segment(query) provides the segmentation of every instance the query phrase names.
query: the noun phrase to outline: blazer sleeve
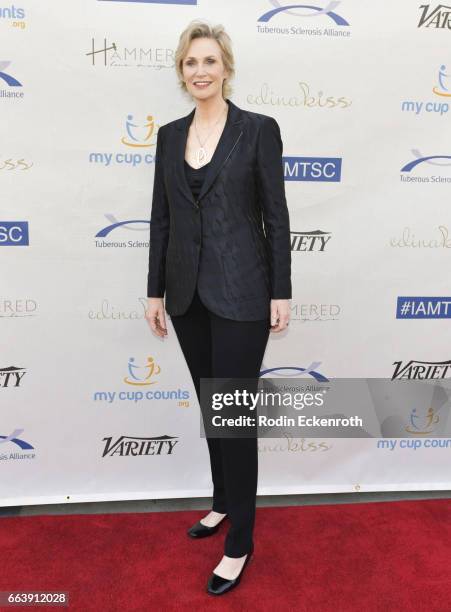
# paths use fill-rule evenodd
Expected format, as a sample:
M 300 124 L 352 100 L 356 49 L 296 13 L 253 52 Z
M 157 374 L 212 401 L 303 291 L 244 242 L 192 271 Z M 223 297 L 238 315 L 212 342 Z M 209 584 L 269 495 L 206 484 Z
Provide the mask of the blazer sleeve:
M 157 140 L 154 173 L 154 178 L 150 227 L 150 236 L 149 257 L 147 291 L 147 297 L 164 297 L 165 289 L 165 278 L 166 256 L 169 234 L 170 220 L 168 200 L 165 187 L 164 178 L 163 145 L 162 130 L 160 128 L 157 134 Z
M 265 116 L 259 131 L 257 151 L 258 190 L 261 205 L 266 237 L 269 244 L 271 259 L 271 299 L 291 299 L 292 295 L 291 278 L 291 248 L 289 214 L 286 199 L 282 158 L 283 148 L 279 125 L 273 117 Z

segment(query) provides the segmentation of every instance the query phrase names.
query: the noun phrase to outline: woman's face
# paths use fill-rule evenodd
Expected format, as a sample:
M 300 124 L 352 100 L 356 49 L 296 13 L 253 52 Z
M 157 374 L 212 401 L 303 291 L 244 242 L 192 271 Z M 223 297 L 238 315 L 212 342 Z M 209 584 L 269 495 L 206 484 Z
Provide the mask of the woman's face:
M 222 94 L 223 79 L 227 78 L 228 74 L 224 67 L 222 59 L 221 50 L 218 44 L 214 39 L 208 38 L 196 38 L 191 43 L 182 64 L 182 74 L 188 91 L 194 98 L 204 100 Z

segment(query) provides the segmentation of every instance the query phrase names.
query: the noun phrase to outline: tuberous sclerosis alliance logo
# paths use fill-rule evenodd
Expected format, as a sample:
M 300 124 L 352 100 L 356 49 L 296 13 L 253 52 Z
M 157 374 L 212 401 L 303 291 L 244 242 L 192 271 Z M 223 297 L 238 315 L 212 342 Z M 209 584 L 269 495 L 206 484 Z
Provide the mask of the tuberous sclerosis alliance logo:
M 103 2 L 111 2 L 130 3 L 134 3 L 165 4 L 189 5 L 197 5 L 197 0 L 97 0 Z
M 105 214 L 106 218 L 110 221 L 110 224 L 99 231 L 95 236 L 95 238 L 107 238 L 111 232 L 119 228 L 134 232 L 146 232 L 147 237 L 149 234 L 149 230 L 150 220 L 129 220 L 118 222 L 113 214 Z M 133 247 L 131 248 L 143 247 L 147 248 L 151 245 L 149 240 L 144 241 L 138 240 L 119 241 L 95 240 L 95 246 L 99 248 L 124 248 Z M 144 224 L 144 227 L 135 227 L 135 224 Z
M 316 370 L 320 366 L 322 362 L 312 362 L 308 367 L 304 368 L 296 366 L 278 366 L 280 367 L 266 368 L 262 363 L 262 369 L 260 372 L 259 377 L 263 378 L 268 374 L 270 374 L 270 378 L 282 377 L 297 378 L 311 377 L 318 382 L 329 382 L 328 378 Z
M 22 88 L 22 83 L 18 81 L 15 77 L 11 75 L 9 71 L 5 73 L 5 71 L 11 63 L 11 61 L 0 61 L 0 85 L 2 85 L 2 82 L 7 84 L 9 88 Z M 20 89 L 11 91 L 11 89 L 5 90 L 0 88 L 0 98 L 24 98 L 24 92 Z
M 441 29 L 451 29 L 451 6 L 440 4 L 431 9 L 431 5 L 422 4 L 419 7 L 422 11 L 417 28 L 421 27 Z
M 350 26 L 349 22 L 333 10 L 342 2 L 339 0 L 331 1 L 324 7 L 307 4 L 290 4 L 282 6 L 279 0 L 268 0 L 275 8 L 266 12 L 258 18 L 257 31 L 263 34 L 275 34 L 292 35 L 315 36 L 338 37 L 346 38 L 351 36 L 350 30 L 344 29 Z M 332 27 L 321 27 L 305 28 L 301 26 L 288 25 L 286 26 L 272 23 L 271 27 L 259 24 L 265 24 L 282 14 L 310 20 L 327 19 L 332 25 Z M 303 11 L 300 14 L 296 9 Z
M 7 436 L 1 435 L 0 436 L 0 460 L 10 460 L 35 459 L 35 453 L 28 453 L 10 452 L 9 455 L 1 452 L 4 449 L 9 448 L 13 445 L 21 450 L 26 451 L 35 450 L 33 446 L 28 442 L 18 437 L 25 429 L 17 429 Z
M 451 183 L 451 155 L 433 155 L 424 157 L 419 150 L 413 148 L 412 153 L 415 155 L 416 159 L 406 164 L 401 168 L 401 172 L 407 174 L 401 174 L 400 178 L 401 182 L 408 183 L 414 182 L 433 183 Z M 429 165 L 437 168 L 436 173 L 422 176 L 410 176 L 406 173 L 410 173 L 415 170 L 422 164 L 426 164 L 423 168 L 429 169 Z M 441 171 L 442 168 L 448 170 L 445 176 Z

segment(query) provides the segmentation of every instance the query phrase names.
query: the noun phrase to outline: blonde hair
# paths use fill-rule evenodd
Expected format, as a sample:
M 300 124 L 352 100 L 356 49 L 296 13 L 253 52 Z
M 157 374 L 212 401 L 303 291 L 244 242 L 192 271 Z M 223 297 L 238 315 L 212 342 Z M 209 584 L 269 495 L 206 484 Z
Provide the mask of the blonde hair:
M 193 20 L 180 35 L 178 46 L 175 55 L 175 66 L 178 79 L 179 85 L 184 93 L 189 93 L 183 79 L 182 63 L 187 53 L 192 40 L 198 38 L 210 38 L 215 40 L 218 44 L 221 50 L 221 54 L 224 67 L 228 72 L 229 76 L 223 80 L 222 95 L 224 99 L 229 97 L 233 91 L 230 82 L 235 73 L 231 40 L 224 27 L 220 24 L 213 26 L 202 20 Z

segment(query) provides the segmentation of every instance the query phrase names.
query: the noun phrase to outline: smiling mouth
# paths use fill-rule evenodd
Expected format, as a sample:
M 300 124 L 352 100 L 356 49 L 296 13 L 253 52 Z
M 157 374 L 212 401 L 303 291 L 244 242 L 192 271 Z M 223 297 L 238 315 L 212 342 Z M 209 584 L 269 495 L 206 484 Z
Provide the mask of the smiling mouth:
M 194 85 L 200 87 L 205 87 L 212 83 L 208 81 L 196 81 L 195 80 Z

